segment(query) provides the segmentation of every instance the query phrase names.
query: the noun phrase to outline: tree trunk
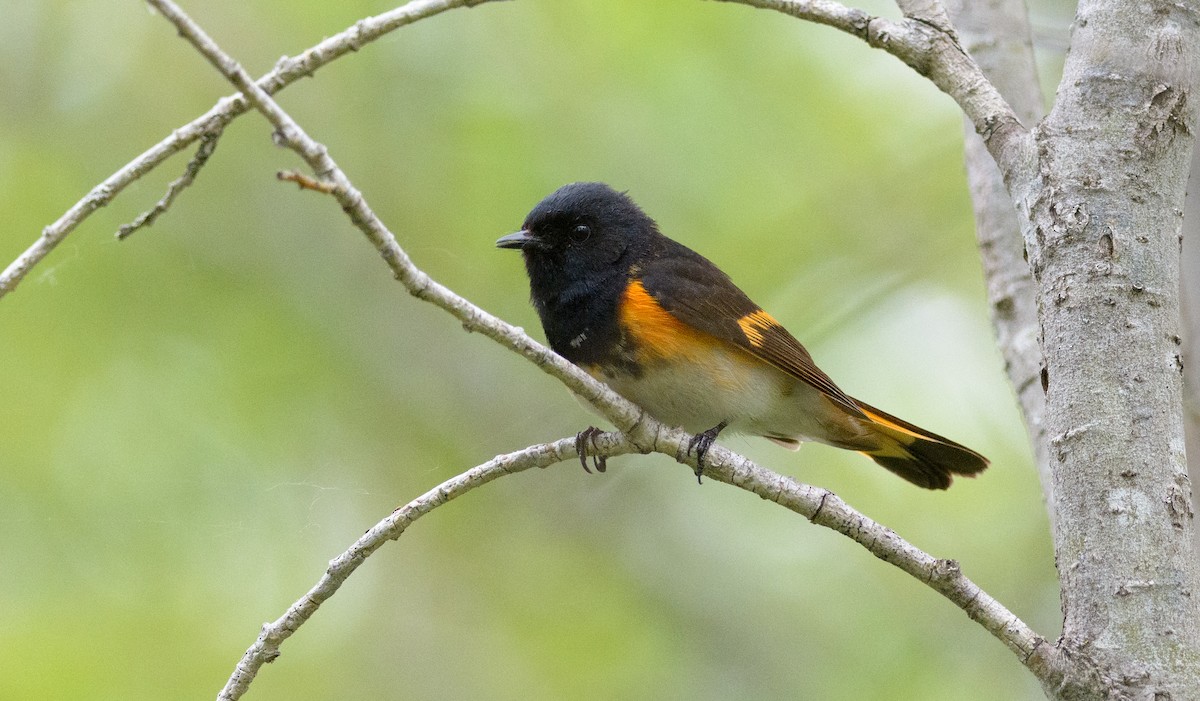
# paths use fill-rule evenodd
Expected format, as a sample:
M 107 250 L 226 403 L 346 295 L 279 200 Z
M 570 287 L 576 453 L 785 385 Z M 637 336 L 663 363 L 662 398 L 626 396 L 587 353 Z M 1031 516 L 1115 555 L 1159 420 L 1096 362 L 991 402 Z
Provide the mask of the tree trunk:
M 1029 262 L 1038 288 L 1046 398 L 1046 431 L 1050 439 L 1056 561 L 1061 582 L 1065 649 L 1093 661 L 1110 697 L 1193 699 L 1200 688 L 1200 578 L 1192 545 L 1192 515 L 1183 436 L 1179 274 L 1182 208 L 1192 146 L 1196 99 L 1190 91 L 1200 34 L 1194 5 L 1103 0 L 1081 1 L 1054 108 L 1036 131 L 1039 171 L 1029 183 L 1014 184 L 1013 199 L 1021 213 Z M 1069 685 L 1054 693 L 1061 698 L 1096 698 Z

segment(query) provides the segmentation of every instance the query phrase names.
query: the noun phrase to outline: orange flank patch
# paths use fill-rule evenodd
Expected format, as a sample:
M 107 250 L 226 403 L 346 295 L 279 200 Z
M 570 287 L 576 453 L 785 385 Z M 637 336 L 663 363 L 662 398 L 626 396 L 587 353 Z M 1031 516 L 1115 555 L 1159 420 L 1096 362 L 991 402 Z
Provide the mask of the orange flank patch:
M 780 325 L 770 314 L 760 309 L 738 319 L 738 324 L 749 342 L 755 347 L 760 348 L 764 345 L 763 331 Z
M 641 360 L 670 359 L 681 357 L 694 358 L 711 351 L 720 341 L 683 323 L 668 312 L 650 295 L 640 281 L 632 280 L 623 295 L 620 307 L 620 325 L 637 345 L 637 351 Z

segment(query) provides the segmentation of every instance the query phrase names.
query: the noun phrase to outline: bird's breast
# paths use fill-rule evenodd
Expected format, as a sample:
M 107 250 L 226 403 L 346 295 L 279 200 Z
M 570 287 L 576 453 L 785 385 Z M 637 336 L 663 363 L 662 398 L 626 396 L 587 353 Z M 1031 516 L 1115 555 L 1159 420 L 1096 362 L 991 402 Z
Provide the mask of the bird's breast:
M 534 300 L 548 340 L 553 350 L 577 365 L 588 365 L 612 356 L 621 343 L 621 332 L 618 326 L 618 304 L 620 285 L 614 281 L 610 284 L 599 284 L 594 281 L 585 280 L 580 283 L 540 294 L 535 291 Z

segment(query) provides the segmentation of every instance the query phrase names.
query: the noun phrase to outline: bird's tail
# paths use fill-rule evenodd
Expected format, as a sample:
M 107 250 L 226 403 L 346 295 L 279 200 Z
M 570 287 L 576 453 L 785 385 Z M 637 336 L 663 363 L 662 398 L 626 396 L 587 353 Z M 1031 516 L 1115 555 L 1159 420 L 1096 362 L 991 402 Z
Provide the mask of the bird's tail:
M 879 447 L 861 452 L 893 473 L 921 487 L 929 489 L 946 489 L 951 483 L 953 474 L 973 476 L 986 468 L 989 462 L 984 456 L 962 445 L 916 426 L 859 401 L 854 401 L 871 421 L 870 427 L 881 439 Z

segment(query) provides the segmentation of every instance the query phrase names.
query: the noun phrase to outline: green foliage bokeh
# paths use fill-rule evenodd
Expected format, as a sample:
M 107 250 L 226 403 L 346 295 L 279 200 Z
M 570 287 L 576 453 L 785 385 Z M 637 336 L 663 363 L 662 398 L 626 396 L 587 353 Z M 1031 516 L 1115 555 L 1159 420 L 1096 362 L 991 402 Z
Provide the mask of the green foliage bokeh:
M 539 370 L 407 295 L 330 198 L 276 183 L 275 170 L 301 167 L 254 114 L 233 123 L 198 181 L 157 224 L 118 244 L 110 234 L 155 201 L 187 161 L 181 154 L 82 225 L 0 305 L 0 699 L 211 698 L 259 630 L 311 586 L 330 559 L 394 507 L 495 454 L 572 434 L 596 419 Z M 754 439 L 725 441 L 768 467 L 829 488 L 932 554 L 959 559 L 967 574 L 1047 636 L 1057 634 L 1057 598 L 1044 511 L 1021 425 L 992 338 L 961 163 L 961 119 L 953 103 L 894 59 L 838 32 L 740 6 L 685 0 L 525 0 L 451 12 L 400 30 L 285 90 L 278 99 L 339 161 L 418 265 L 466 297 L 541 337 L 517 254 L 492 248 L 542 196 L 566 181 L 599 179 L 631 192 L 668 234 L 709 256 L 796 334 L 845 390 L 991 456 L 993 469 L 944 493 L 921 492 L 855 455 L 811 445 L 794 455 Z M 612 459 L 608 474 L 587 476 L 573 463 L 504 479 L 434 513 L 370 560 L 261 673 L 251 698 L 592 699 L 890 699 L 1007 701 L 1039 695 L 1011 653 L 941 597 L 842 538 L 733 488 L 705 483 L 663 456 Z M 0 0 L 0 259 L 8 263 L 73 202 L 131 158 L 207 108 L 230 89 L 164 21 L 133 2 Z M 262 1 L 184 4 L 223 46 L 255 74 L 388 4 Z

